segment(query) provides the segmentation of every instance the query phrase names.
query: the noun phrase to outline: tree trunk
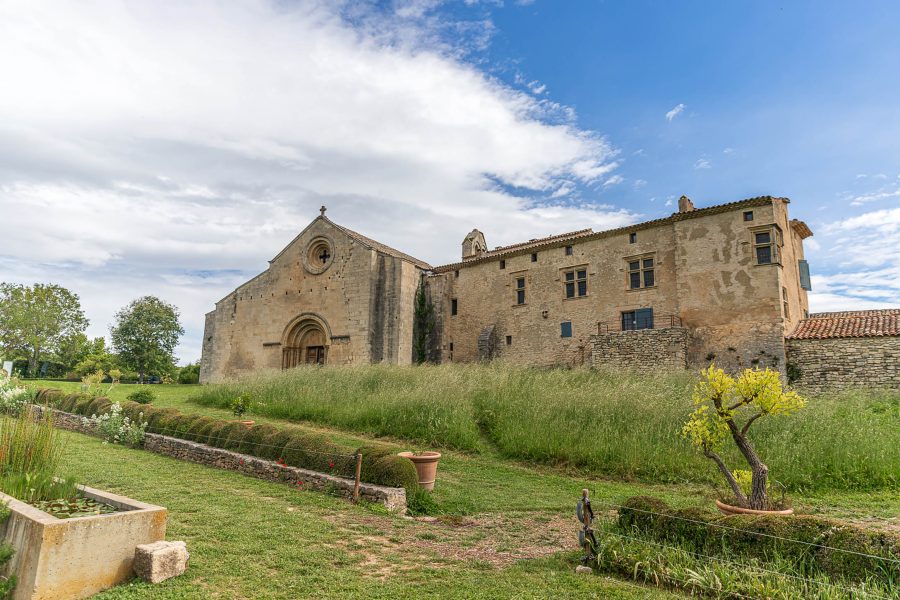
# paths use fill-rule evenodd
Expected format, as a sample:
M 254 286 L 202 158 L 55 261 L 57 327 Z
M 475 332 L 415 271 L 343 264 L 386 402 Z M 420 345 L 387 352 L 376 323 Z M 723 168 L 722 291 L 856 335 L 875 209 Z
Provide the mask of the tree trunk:
M 733 438 L 740 451 L 747 461 L 751 469 L 752 475 L 751 492 L 749 500 L 749 508 L 757 510 L 766 510 L 769 508 L 766 487 L 768 472 L 768 467 L 760 459 L 748 438 L 738 430 L 736 425 L 729 419 L 728 424 Z
M 748 500 L 731 472 L 727 467 L 724 462 L 718 454 L 710 450 L 705 450 L 704 454 L 715 462 L 719 469 L 730 486 L 735 497 L 735 500 L 739 506 L 746 507 L 748 504 Z
M 143 384 L 144 380 L 144 373 L 143 371 L 139 371 L 139 384 Z
M 28 360 L 28 377 L 36 377 L 38 367 L 39 353 L 39 349 L 34 349 Z

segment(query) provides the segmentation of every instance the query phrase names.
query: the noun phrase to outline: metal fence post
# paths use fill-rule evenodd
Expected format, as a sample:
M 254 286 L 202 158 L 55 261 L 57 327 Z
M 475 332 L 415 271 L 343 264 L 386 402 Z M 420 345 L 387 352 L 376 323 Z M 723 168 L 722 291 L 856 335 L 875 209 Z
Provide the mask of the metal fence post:
M 360 481 L 361 477 L 362 457 L 362 452 L 357 452 L 356 456 L 355 477 L 353 495 L 353 502 L 358 503 L 359 499 Z

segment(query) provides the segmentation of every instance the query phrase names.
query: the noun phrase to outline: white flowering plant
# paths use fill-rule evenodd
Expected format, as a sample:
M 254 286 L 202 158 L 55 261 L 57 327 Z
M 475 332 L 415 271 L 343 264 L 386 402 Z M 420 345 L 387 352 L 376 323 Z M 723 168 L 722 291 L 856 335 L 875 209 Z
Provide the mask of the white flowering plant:
M 122 412 L 122 408 L 119 402 L 112 404 L 108 412 L 101 415 L 93 415 L 89 418 L 82 418 L 83 425 L 94 428 L 104 436 L 104 443 L 114 443 L 134 447 L 142 446 L 148 422 L 143 421 L 143 412 L 139 413 L 137 420 L 133 420 Z
M 29 403 L 32 397 L 32 393 L 27 389 L 18 385 L 18 379 L 7 377 L 4 371 L 0 371 L 0 413 L 8 414 L 13 416 L 17 416 L 24 406 Z

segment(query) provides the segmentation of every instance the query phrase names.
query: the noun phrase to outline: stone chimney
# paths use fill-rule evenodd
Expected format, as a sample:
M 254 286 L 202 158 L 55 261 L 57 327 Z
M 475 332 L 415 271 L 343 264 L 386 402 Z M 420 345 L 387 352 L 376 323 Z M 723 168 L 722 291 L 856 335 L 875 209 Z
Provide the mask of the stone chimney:
M 678 212 L 681 213 L 693 211 L 696 210 L 690 198 L 684 195 L 682 195 L 679 200 L 678 205 Z

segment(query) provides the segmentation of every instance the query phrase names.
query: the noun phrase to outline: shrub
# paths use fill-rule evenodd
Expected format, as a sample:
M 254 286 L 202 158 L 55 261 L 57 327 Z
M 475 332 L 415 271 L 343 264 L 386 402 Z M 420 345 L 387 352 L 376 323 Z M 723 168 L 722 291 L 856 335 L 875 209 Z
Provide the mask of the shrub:
M 97 416 L 83 419 L 84 425 L 94 427 L 104 438 L 105 443 L 116 443 L 134 447 L 142 445 L 144 438 L 147 423 L 139 420 L 133 420 L 125 414 L 120 404 L 117 402 L 111 405 L 109 411 Z
M 247 454 L 262 457 L 264 450 L 261 446 L 266 443 L 266 440 L 278 432 L 277 428 L 272 425 L 264 424 L 256 425 L 249 428 L 244 437 L 241 446 L 241 452 Z
M 178 373 L 177 382 L 180 384 L 197 384 L 199 380 L 200 363 L 198 362 L 189 364 L 181 368 Z
M 164 409 L 154 409 L 148 413 L 147 422 L 148 420 L 148 431 L 158 434 L 168 435 L 167 431 L 170 420 L 177 416 L 179 413 L 176 409 L 170 408 Z
M 265 438 L 259 447 L 260 453 L 258 456 L 265 459 L 272 460 L 277 460 L 283 458 L 284 447 L 294 433 L 295 428 L 283 428 Z
M 397 456 L 395 451 L 388 446 L 376 444 L 361 447 L 357 451 L 362 453 L 363 457 L 361 472 L 361 480 L 369 481 L 392 487 L 404 487 L 409 495 L 418 488 L 418 476 L 414 465 L 410 460 Z
M 900 535 L 877 531 L 868 531 L 830 519 L 808 515 L 790 517 L 742 515 L 727 517 L 701 509 L 671 509 L 664 501 L 647 497 L 636 497 L 625 501 L 618 510 L 618 527 L 631 535 L 635 533 L 660 541 L 677 544 L 688 551 L 704 555 L 733 555 L 769 561 L 788 560 L 800 570 L 816 569 L 832 577 L 856 581 L 881 578 L 888 583 L 900 577 Z
M 90 406 L 93 401 L 93 396 L 82 394 L 76 399 L 71 411 L 76 414 L 84 416 L 90 416 L 89 409 Z
M 102 397 L 97 397 L 92 400 L 87 407 L 86 412 L 88 416 L 99 415 L 109 410 L 112 404 L 112 403 L 108 398 Z
M 196 419 L 189 425 L 184 434 L 183 439 L 201 443 L 205 443 L 208 439 L 208 433 L 212 426 L 217 421 L 214 418 L 206 416 L 201 416 L 200 418 Z
M 127 399 L 140 404 L 150 404 L 156 399 L 156 395 L 149 387 L 141 386 L 140 388 L 129 394 L 128 393 Z
M 217 447 L 224 449 L 231 450 L 238 448 L 247 429 L 243 424 L 236 422 L 223 422 L 224 424 L 217 432 L 216 439 L 211 439 L 211 443 Z

